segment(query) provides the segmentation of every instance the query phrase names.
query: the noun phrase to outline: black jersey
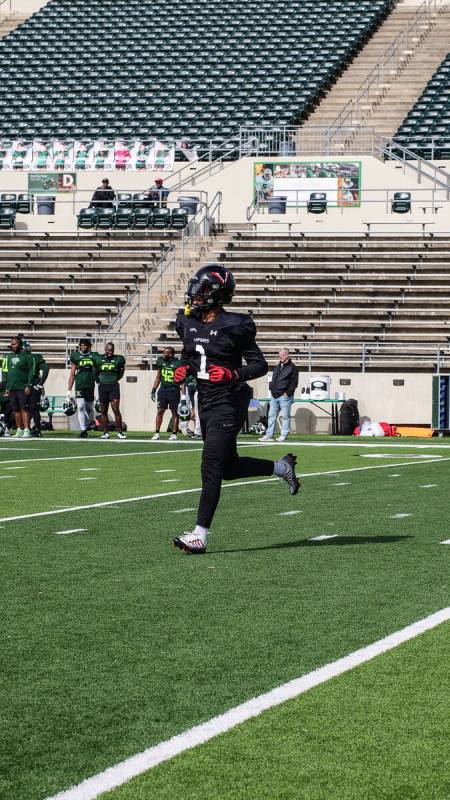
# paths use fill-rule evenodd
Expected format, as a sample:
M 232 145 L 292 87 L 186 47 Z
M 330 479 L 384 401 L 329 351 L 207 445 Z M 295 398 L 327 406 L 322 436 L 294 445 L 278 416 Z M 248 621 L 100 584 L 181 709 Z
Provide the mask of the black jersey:
M 180 364 L 189 365 L 198 382 L 199 405 L 204 408 L 215 404 L 229 401 L 239 394 L 245 381 L 264 376 L 268 370 L 267 362 L 255 341 L 256 329 L 251 317 L 244 314 L 222 311 L 213 322 L 203 322 L 193 317 L 185 315 L 182 309 L 177 314 L 175 328 L 184 344 Z M 213 365 L 222 366 L 238 373 L 240 382 L 223 385 L 212 383 L 209 379 L 208 368 Z M 247 363 L 243 367 L 243 360 Z

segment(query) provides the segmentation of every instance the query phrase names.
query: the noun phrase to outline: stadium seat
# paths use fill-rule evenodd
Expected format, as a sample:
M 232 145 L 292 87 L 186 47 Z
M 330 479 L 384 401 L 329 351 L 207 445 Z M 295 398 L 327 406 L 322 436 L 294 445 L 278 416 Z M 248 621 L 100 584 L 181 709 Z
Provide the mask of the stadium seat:
M 96 209 L 96 229 L 109 229 L 113 227 L 115 220 L 115 213 L 113 209 Z
M 137 207 L 133 210 L 132 221 L 132 227 L 135 229 L 144 229 L 148 228 L 152 218 L 152 213 L 150 209 Z
M 391 9 L 391 0 L 368 3 L 352 1 L 323 5 L 312 2 L 288 2 L 277 6 L 277 26 L 285 38 L 273 41 L 259 33 L 266 29 L 272 6 L 267 2 L 231 0 L 226 9 L 204 6 L 199 27 L 198 4 L 187 0 L 174 0 L 169 11 L 163 5 L 109 0 L 107 13 L 96 4 L 78 0 L 52 0 L 0 42 L 0 61 L 3 91 L 0 95 L 0 135 L 11 139 L 69 137 L 113 140 L 117 136 L 151 138 L 186 137 L 198 144 L 213 138 L 219 142 L 237 131 L 240 123 L 247 120 L 259 124 L 291 124 L 305 116 Z M 105 65 L 98 62 L 98 41 L 117 56 Z M 76 169 L 86 169 L 86 155 L 81 148 L 76 154 Z M 158 33 L 158 53 L 154 52 L 155 29 Z M 98 155 L 98 169 L 104 156 Z
M 172 209 L 170 223 L 171 228 L 180 230 L 185 228 L 187 224 L 188 220 L 188 215 L 186 209 Z
M 17 213 L 25 214 L 32 213 L 33 201 L 32 195 L 26 193 L 17 195 L 17 202 L 16 207 Z
M 2 193 L 0 196 L 0 207 L 3 209 L 12 209 L 15 211 L 17 208 L 17 195 L 12 193 Z
M 133 221 L 133 209 L 126 207 L 125 208 L 119 207 L 116 212 L 114 222 L 114 227 L 117 229 L 127 229 L 131 228 Z
M 15 224 L 16 210 L 10 207 L 0 207 L 0 229 L 15 229 Z
M 325 192 L 315 192 L 310 194 L 309 200 L 307 203 L 307 209 L 308 213 L 321 214 L 327 211 L 327 196 Z
M 96 227 L 96 223 L 97 213 L 96 209 L 86 208 L 80 211 L 78 215 L 78 228 L 87 229 L 91 229 Z
M 391 211 L 394 213 L 411 213 L 411 192 L 395 192 L 393 198 L 391 202 Z
M 153 209 L 151 222 L 152 228 L 159 229 L 164 229 L 170 226 L 171 214 L 169 209 L 157 207 Z
M 117 193 L 117 210 L 130 209 L 132 208 L 132 193 Z

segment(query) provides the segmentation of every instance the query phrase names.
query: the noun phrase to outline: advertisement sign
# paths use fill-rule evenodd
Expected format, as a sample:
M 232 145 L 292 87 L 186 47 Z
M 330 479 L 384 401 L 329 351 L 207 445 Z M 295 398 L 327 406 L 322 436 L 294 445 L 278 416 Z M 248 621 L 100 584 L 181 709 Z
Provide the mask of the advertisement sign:
M 24 141 L 0 140 L 0 170 L 42 171 L 59 170 L 63 172 L 80 171 L 173 171 L 175 158 L 175 142 L 171 140 L 163 141 L 152 139 L 147 141 L 118 139 L 112 141 L 98 140 L 94 142 L 75 140 L 56 140 L 46 141 L 37 139 L 33 141 Z M 187 157 L 196 158 L 196 151 L 186 151 Z
M 30 172 L 28 176 L 28 193 L 50 194 L 49 195 L 59 193 L 71 193 L 76 187 L 76 173 L 52 172 L 41 173 Z
M 254 184 L 253 189 L 256 202 L 260 205 L 267 204 L 268 199 L 272 197 L 283 196 L 287 197 L 287 207 L 306 206 L 311 193 L 324 191 L 327 195 L 327 202 L 329 206 L 347 207 L 356 207 L 360 205 L 361 180 L 361 162 L 335 161 L 307 162 L 293 161 L 289 162 L 272 161 L 254 163 Z

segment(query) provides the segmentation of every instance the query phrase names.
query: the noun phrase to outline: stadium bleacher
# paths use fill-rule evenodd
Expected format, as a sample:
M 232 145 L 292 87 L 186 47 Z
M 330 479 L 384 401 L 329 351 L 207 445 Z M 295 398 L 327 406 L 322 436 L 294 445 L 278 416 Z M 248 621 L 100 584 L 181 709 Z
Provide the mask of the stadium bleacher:
M 413 106 L 395 135 L 394 140 L 404 147 L 408 148 L 421 157 L 430 160 L 446 159 L 450 157 L 450 52 L 426 86 L 422 94 Z
M 135 294 L 141 283 L 144 287 L 162 254 L 169 246 L 167 239 L 134 237 L 125 241 L 119 234 L 110 239 L 98 238 L 95 234 L 88 240 L 81 240 L 75 236 L 57 237 L 35 237 L 31 240 L 0 238 L 0 278 L 1 286 L 0 311 L 2 319 L 0 334 L 2 341 L 6 341 L 20 329 L 32 343 L 39 342 L 39 349 L 50 363 L 60 365 L 64 363 L 66 336 L 82 331 L 107 332 L 117 316 Z
M 298 364 L 308 366 L 310 346 L 315 368 L 360 369 L 363 363 L 380 369 L 406 367 L 412 370 L 428 370 L 435 367 L 438 347 L 445 365 L 450 365 L 450 327 L 448 322 L 450 309 L 450 274 L 447 267 L 450 254 L 449 236 L 418 237 L 377 235 L 368 237 L 350 236 L 285 236 L 278 234 L 255 236 L 244 231 L 219 240 L 214 256 L 227 264 L 236 276 L 238 287 L 232 307 L 254 316 L 258 331 L 258 340 L 271 366 L 276 363 L 280 344 L 290 345 Z M 167 327 L 158 331 L 163 342 L 178 345 L 178 339 L 167 317 Z
M 305 116 L 390 10 L 390 0 L 351 0 L 345 3 L 322 0 L 279 0 L 274 18 L 273 2 L 229 2 L 222 8 L 185 0 L 168 5 L 160 0 L 113 0 L 100 4 L 88 4 L 83 0 L 52 0 L 0 43 L 0 136 L 14 138 L 48 138 L 181 137 L 200 143 L 234 136 L 241 124 L 291 124 Z

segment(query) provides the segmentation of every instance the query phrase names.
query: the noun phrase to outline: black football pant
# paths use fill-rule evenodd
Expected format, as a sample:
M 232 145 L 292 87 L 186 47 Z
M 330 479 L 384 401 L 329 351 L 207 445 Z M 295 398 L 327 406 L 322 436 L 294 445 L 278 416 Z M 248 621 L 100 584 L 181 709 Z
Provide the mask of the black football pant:
M 41 390 L 37 390 L 33 387 L 29 396 L 29 409 L 32 420 L 33 420 L 36 431 L 41 431 L 40 403 L 42 391 Z
M 236 440 L 237 436 L 246 419 L 248 407 L 248 397 L 246 402 L 240 405 L 222 404 L 213 408 L 199 411 L 202 434 L 204 445 L 201 464 L 202 486 L 197 518 L 197 524 L 206 528 L 210 527 L 220 496 L 222 480 L 229 480 L 260 476 L 268 476 L 273 474 L 274 462 L 270 460 L 238 456 Z

